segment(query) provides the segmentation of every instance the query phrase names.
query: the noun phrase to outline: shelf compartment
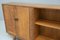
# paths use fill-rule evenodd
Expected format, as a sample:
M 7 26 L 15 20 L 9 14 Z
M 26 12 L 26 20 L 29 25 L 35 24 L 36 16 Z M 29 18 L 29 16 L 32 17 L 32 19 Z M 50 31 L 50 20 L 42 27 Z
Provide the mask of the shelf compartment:
M 36 24 L 42 26 L 48 27 L 56 29 L 60 29 L 60 22 L 53 21 L 45 20 L 39 20 L 34 23 Z
M 35 39 L 38 40 L 54 40 L 54 39 L 44 36 L 40 35 Z

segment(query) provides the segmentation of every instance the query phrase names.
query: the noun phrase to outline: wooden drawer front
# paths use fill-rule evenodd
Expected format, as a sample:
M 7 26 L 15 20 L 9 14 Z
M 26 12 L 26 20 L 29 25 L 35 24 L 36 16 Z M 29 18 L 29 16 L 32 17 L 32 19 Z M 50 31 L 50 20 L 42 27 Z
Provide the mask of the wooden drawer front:
M 7 5 L 3 5 L 4 17 L 6 25 L 6 31 L 11 34 L 14 35 L 16 35 L 14 25 L 14 6 Z

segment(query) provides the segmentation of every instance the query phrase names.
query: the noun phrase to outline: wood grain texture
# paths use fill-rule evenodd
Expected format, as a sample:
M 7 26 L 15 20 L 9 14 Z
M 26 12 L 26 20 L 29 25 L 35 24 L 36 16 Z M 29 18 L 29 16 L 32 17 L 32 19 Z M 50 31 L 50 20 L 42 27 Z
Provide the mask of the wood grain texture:
M 60 5 L 54 5 L 42 4 L 35 4 L 29 3 L 31 4 L 27 3 L 29 4 L 25 3 L 22 3 L 13 2 L 9 3 L 4 3 L 2 4 L 12 5 L 23 6 L 28 7 L 39 8 L 43 8 L 54 9 L 60 9 Z
M 22 7 L 18 6 L 17 8 L 17 12 L 16 17 L 18 20 L 17 22 L 16 20 L 16 28 L 17 32 L 16 30 L 18 37 L 19 35 L 19 39 L 21 37 L 25 40 L 34 40 L 39 34 L 39 28 L 35 26 L 38 26 L 34 24 L 36 20 L 37 18 L 38 20 L 38 14 L 36 14 L 37 11 L 33 9 L 35 8 Z
M 36 40 L 56 40 L 45 36 L 44 36 L 41 35 L 37 37 Z
M 18 38 L 23 40 L 54 40 L 54 39 L 51 39 L 51 38 L 55 38 L 55 40 L 59 40 L 60 39 L 60 35 L 59 34 L 60 34 L 59 30 L 60 31 L 60 19 L 59 18 L 60 18 L 60 14 L 59 13 L 60 13 L 60 6 L 59 5 L 23 4 L 23 3 L 19 4 L 18 3 L 8 3 L 8 4 L 3 4 L 4 19 L 5 19 L 6 29 L 7 32 L 15 36 L 18 36 Z M 41 35 L 44 35 L 44 36 L 39 36 L 40 35 L 40 33 L 43 33 Z M 47 30 L 44 30 L 45 27 Z M 41 21 L 40 19 L 42 19 Z M 41 26 L 43 26 L 43 28 Z M 41 28 L 43 29 L 41 30 Z M 48 28 L 50 28 L 49 30 Z M 55 14 L 58 13 L 58 14 Z M 51 29 L 51 31 L 50 30 Z M 51 33 L 51 32 L 53 32 Z M 51 36 L 51 35 L 53 35 Z M 46 37 L 46 36 L 48 36 Z M 53 13 L 53 14 L 52 13 Z M 40 26 L 40 27 L 39 27 Z M 47 27 L 47 28 L 46 27 Z M 42 32 L 41 32 L 42 31 Z M 57 33 L 56 32 L 57 32 Z M 37 39 L 36 39 L 37 38 Z
M 29 16 L 30 20 L 29 18 L 30 23 L 29 21 L 30 25 L 30 38 L 31 36 L 32 40 L 36 40 L 35 39 L 39 34 L 39 26 L 38 28 L 36 24 L 35 26 L 35 21 L 38 20 L 38 16 L 37 12 L 38 14 L 37 10 L 33 9 L 35 8 L 30 8 L 30 12 Z
M 60 31 L 60 22 L 51 21 L 47 20 L 38 20 L 40 21 L 36 21 L 35 24 L 43 26 L 52 28 L 57 29 L 59 29 Z
M 18 21 L 15 21 L 16 25 L 15 23 L 16 27 L 15 25 L 16 28 L 17 36 L 23 40 L 30 40 L 29 33 L 30 35 L 29 30 L 29 8 L 25 7 L 24 7 L 17 6 L 16 8 L 17 12 L 16 10 L 17 13 L 15 14 L 16 16 L 14 17 L 18 19 Z
M 44 19 L 53 21 L 57 21 L 60 22 L 60 10 L 51 9 L 41 8 L 37 8 L 39 13 L 38 12 L 40 19 Z
M 40 26 L 40 35 L 46 36 L 47 37 L 52 38 L 57 40 L 60 39 L 60 30 L 53 28 L 46 27 L 44 26 Z
M 14 25 L 15 27 L 14 20 L 14 6 L 5 5 L 1 5 L 3 6 L 3 12 L 5 21 L 6 27 L 6 31 L 9 33 L 15 36 L 16 36 L 15 29 Z M 14 34 L 12 34 L 12 33 L 13 33 Z

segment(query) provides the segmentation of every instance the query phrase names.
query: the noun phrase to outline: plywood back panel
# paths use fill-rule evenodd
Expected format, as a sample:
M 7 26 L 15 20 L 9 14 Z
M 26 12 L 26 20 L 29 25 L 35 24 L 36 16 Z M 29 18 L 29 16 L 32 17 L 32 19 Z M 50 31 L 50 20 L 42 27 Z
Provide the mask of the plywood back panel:
M 50 20 L 55 21 L 59 21 L 60 23 L 60 10 L 57 10 L 51 9 L 42 8 L 37 11 L 40 13 L 40 18 Z
M 59 36 L 60 38 L 60 30 L 59 30 L 52 28 L 41 26 L 40 27 L 40 35 L 46 36 L 50 38 L 56 39 L 60 39 Z

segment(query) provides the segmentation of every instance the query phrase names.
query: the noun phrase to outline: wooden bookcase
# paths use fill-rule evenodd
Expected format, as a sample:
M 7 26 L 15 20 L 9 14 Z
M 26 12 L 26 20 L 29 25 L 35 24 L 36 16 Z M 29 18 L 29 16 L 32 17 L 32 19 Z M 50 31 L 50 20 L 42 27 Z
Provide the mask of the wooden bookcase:
M 6 27 L 6 31 L 11 34 L 15 36 L 19 36 L 17 37 L 23 40 L 60 40 L 60 6 L 58 5 L 49 5 L 37 4 L 33 4 L 19 3 L 3 3 L 2 5 L 4 17 Z

